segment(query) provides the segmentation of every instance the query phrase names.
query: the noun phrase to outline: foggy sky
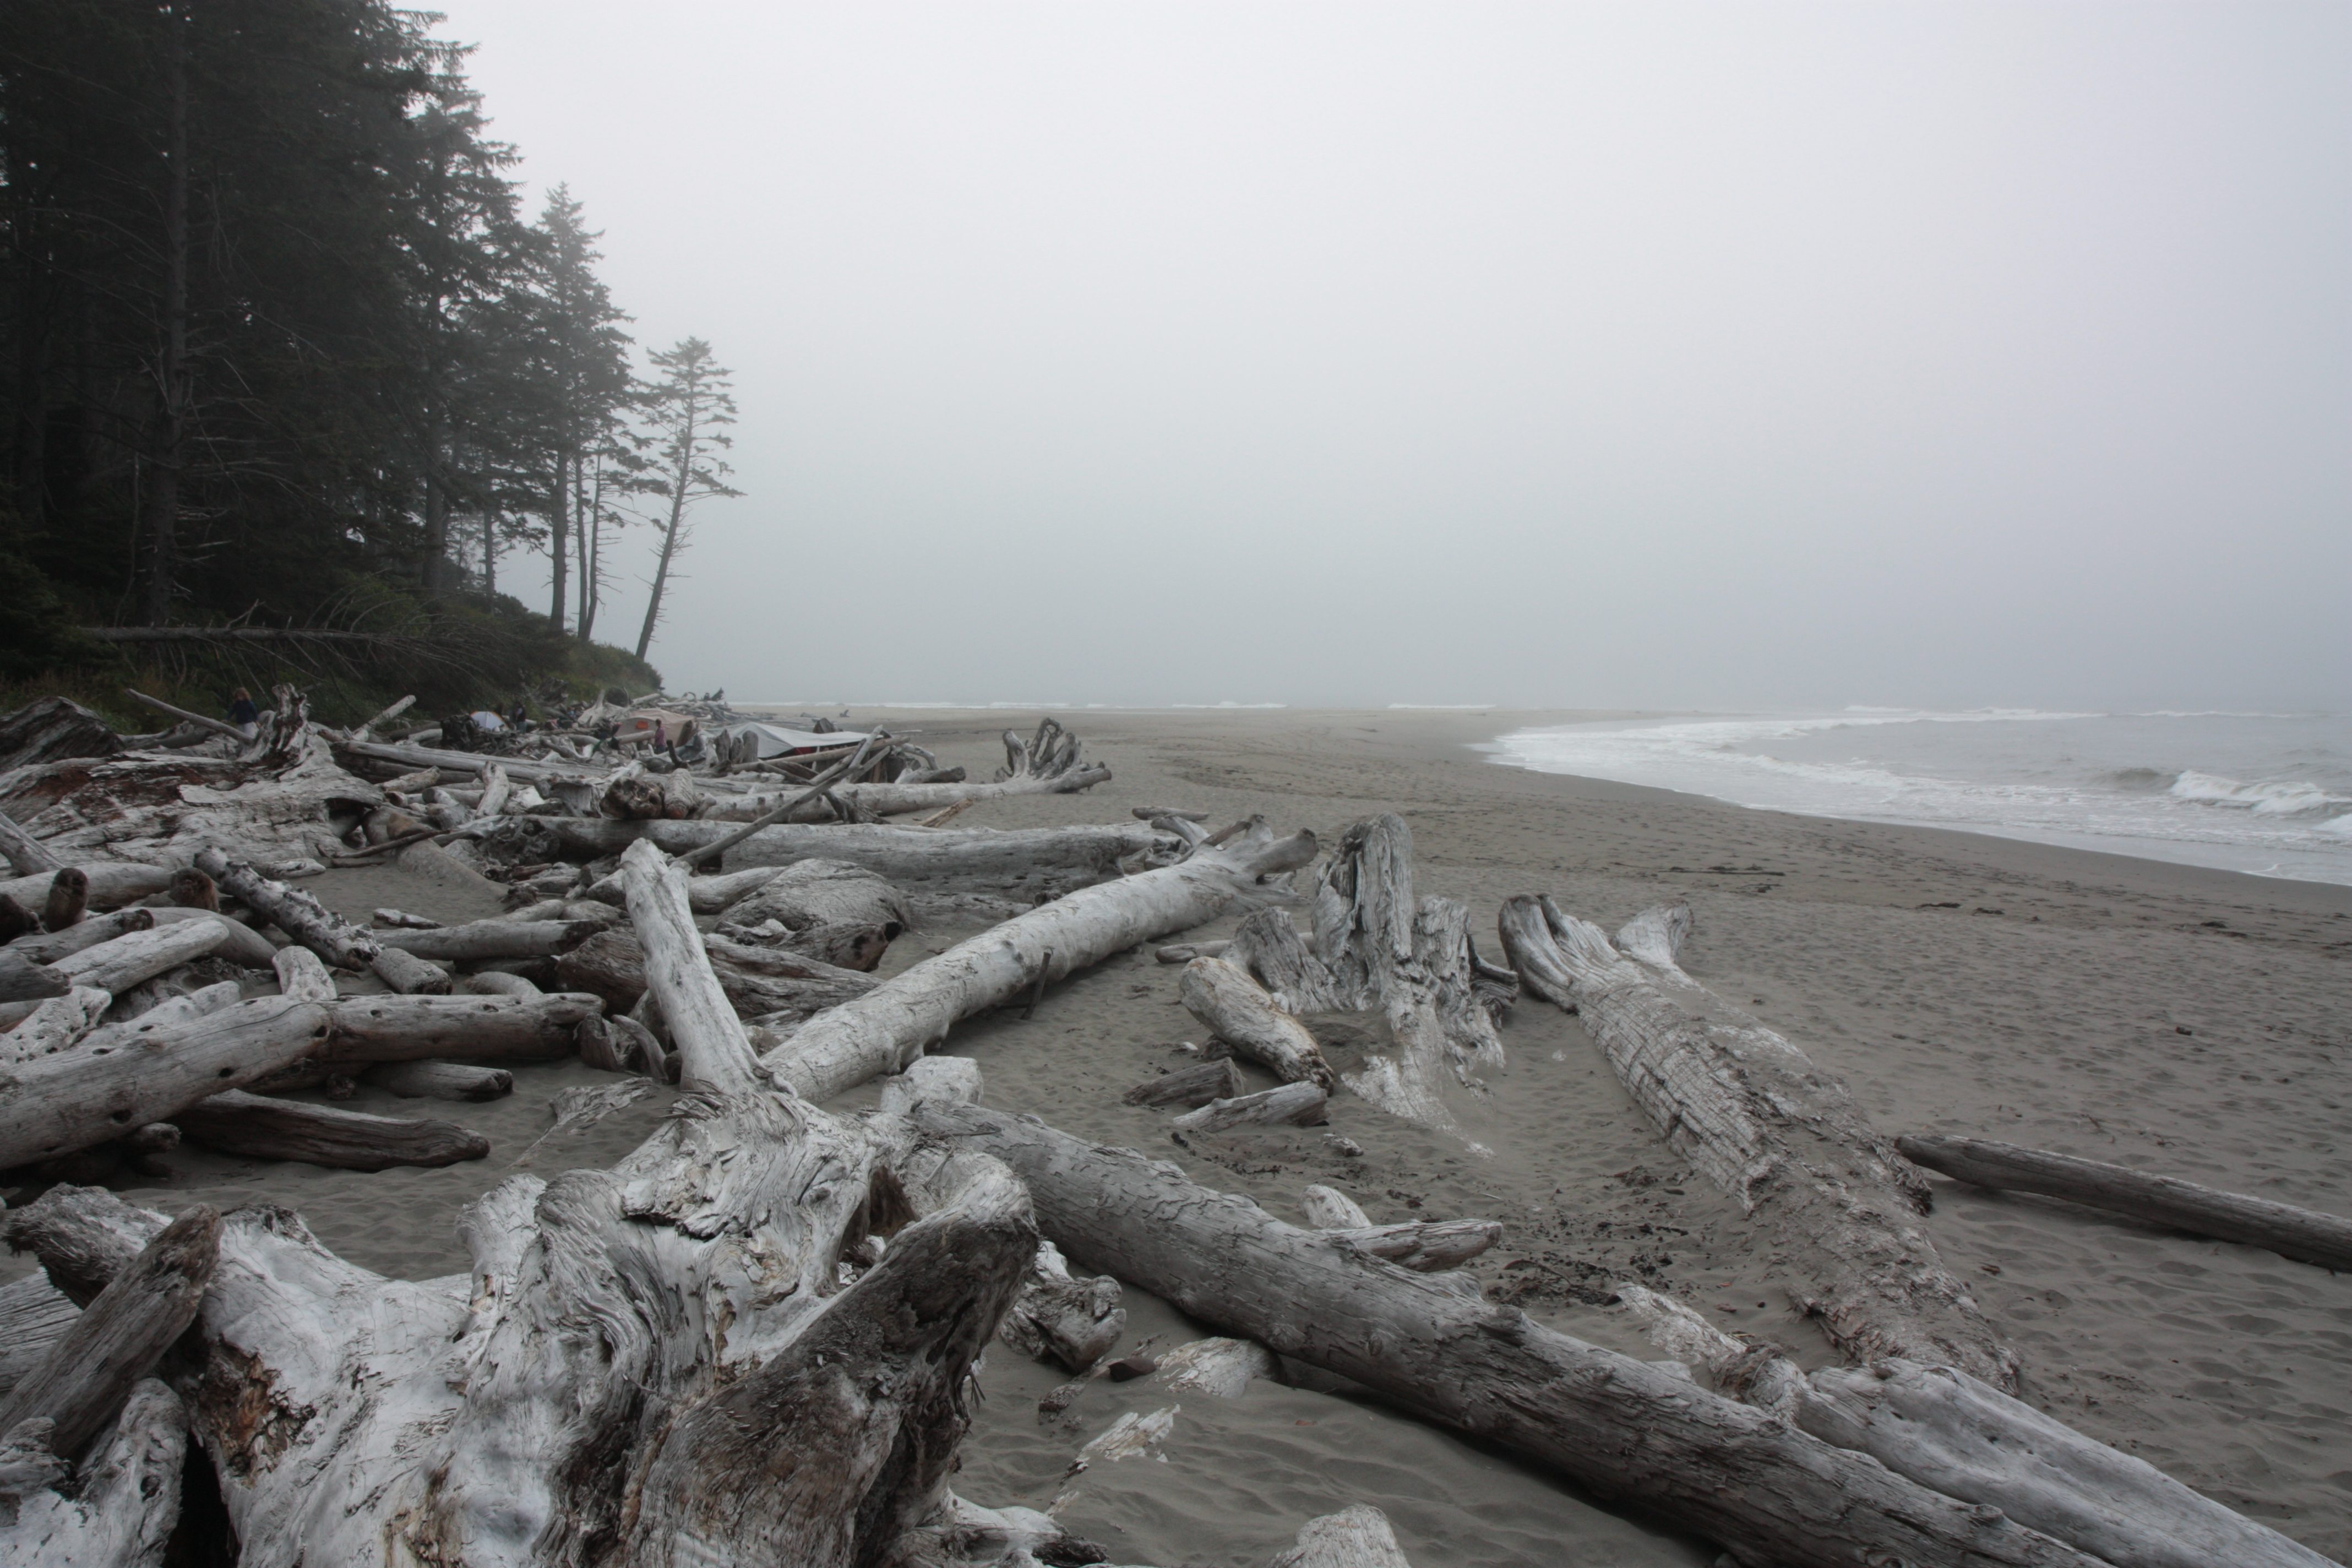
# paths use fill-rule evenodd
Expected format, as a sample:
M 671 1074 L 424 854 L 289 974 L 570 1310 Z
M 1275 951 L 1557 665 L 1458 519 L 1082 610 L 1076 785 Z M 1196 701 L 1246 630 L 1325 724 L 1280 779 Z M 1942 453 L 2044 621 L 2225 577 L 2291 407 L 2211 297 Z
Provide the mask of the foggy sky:
M 708 504 L 652 658 L 673 684 L 751 700 L 1730 706 L 2352 707 L 2352 11 L 2339 5 L 852 5 L 445 0 L 444 36 L 479 43 L 472 72 L 535 188 L 567 180 L 605 237 L 606 275 L 645 344 L 700 333 L 738 374 L 738 500 Z M 599 630 L 632 641 L 650 565 L 640 536 Z M 544 559 L 504 563 L 500 581 L 544 606 Z

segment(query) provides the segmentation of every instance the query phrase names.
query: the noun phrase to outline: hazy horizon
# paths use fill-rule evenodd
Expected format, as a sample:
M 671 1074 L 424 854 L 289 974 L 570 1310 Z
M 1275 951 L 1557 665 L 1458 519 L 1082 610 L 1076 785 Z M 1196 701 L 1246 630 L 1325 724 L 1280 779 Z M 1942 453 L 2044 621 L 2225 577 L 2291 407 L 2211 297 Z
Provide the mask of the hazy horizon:
M 700 334 L 737 373 L 737 500 L 708 504 L 651 656 L 675 689 L 724 687 L 740 699 L 1694 709 L 2005 706 L 2090 709 L 2352 709 L 2352 471 L 2345 444 L 2352 407 L 2350 13 L 2339 6 L 1285 5 L 624 6 L 604 0 L 458 0 L 439 34 L 481 45 L 469 68 L 533 190 L 566 182 L 604 236 L 604 273 L 646 347 Z M 644 602 L 641 532 L 600 626 L 633 631 Z M 545 558 L 508 558 L 501 584 L 543 606 Z

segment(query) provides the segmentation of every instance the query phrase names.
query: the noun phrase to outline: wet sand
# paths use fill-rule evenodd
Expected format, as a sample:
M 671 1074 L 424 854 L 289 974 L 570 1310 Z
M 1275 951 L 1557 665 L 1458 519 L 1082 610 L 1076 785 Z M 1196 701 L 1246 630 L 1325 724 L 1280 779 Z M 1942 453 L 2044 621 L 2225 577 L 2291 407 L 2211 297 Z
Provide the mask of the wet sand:
M 1684 795 L 1496 767 L 1470 747 L 1512 727 L 1596 715 L 1287 711 L 1064 714 L 1116 778 L 1089 794 L 976 804 L 959 826 L 1118 820 L 1147 803 L 1337 833 L 1368 813 L 1398 810 L 1414 831 L 1418 889 L 1467 900 L 1484 934 L 1504 897 L 1539 889 L 1607 927 L 1661 900 L 1687 900 L 1697 917 L 1685 967 L 1843 1077 L 1882 1129 L 1988 1135 L 2352 1214 L 2352 889 L 2285 882 L 1970 836 L 1753 813 Z M 1580 1337 L 1654 1356 L 1607 1300 L 1612 1281 L 1637 1278 L 1818 1363 L 1830 1352 L 1774 1282 L 1756 1229 L 1665 1150 L 1570 1016 L 1527 1000 L 1503 1026 L 1510 1067 L 1454 1108 L 1487 1157 L 1339 1096 L 1328 1126 L 1171 1142 L 1162 1114 L 1118 1103 L 1201 1033 L 1177 1002 L 1177 974 L 1141 951 L 1049 990 L 1031 1018 L 1006 1011 L 962 1026 L 946 1047 L 980 1063 L 992 1103 L 1160 1156 L 1289 1216 L 1310 1181 L 1349 1191 L 1376 1220 L 1475 1215 L 1505 1222 L 1505 1242 L 1474 1266 L 1489 1291 Z M 2352 1555 L 2352 1280 L 2259 1251 L 2155 1231 L 2047 1200 L 1992 1195 L 1938 1180 L 1930 1234 L 2026 1357 L 2027 1398 L 2336 1558 Z M 956 1489 L 979 1501 L 1047 1506 L 1126 1563 L 1257 1565 L 1308 1518 L 1363 1500 L 1386 1509 L 1417 1563 L 1706 1564 L 1714 1552 L 1663 1525 L 1597 1505 L 1551 1478 L 1374 1406 L 1260 1383 L 1240 1402 L 1099 1381 L 1061 1418 L 1040 1418 L 1034 1401 L 1062 1375 L 995 1348 Z M 299 1209 L 327 1243 L 363 1265 L 417 1279 L 464 1270 L 453 1218 L 546 1130 L 554 1092 L 606 1076 L 573 1064 L 518 1071 L 515 1096 L 487 1107 L 362 1097 L 361 1108 L 459 1120 L 490 1135 L 490 1158 L 448 1170 L 358 1174 L 175 1154 L 176 1179 L 124 1189 L 154 1206 L 266 1198 Z M 856 711 L 986 776 L 1017 713 Z M 358 916 L 383 903 L 457 919 L 467 895 L 388 872 L 321 878 L 320 895 Z M 1076 1450 L 1120 1414 L 1181 1406 L 1157 1454 L 1066 1475 Z M 609 1162 L 660 1114 L 656 1097 L 562 1150 L 540 1145 L 530 1168 Z M 1129 1336 L 1172 1344 L 1202 1331 L 1131 1290 Z M 940 927 L 902 937 L 883 966 L 893 972 L 971 933 Z

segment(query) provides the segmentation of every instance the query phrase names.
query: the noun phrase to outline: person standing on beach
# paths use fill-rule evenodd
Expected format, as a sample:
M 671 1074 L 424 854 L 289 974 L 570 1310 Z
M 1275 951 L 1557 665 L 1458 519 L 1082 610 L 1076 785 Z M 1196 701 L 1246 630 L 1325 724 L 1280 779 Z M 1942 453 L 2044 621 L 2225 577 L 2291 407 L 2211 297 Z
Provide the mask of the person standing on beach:
M 236 728 L 244 738 L 250 740 L 256 735 L 259 712 L 247 688 L 239 687 L 234 689 L 227 710 L 228 721 Z

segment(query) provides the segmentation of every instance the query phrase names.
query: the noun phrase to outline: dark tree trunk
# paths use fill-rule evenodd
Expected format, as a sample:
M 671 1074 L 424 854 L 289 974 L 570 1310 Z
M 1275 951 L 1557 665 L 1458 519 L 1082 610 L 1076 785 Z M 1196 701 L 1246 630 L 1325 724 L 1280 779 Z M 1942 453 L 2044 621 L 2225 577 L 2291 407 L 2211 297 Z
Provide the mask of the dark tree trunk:
M 677 542 L 689 483 L 692 479 L 696 439 L 696 412 L 688 408 L 686 433 L 676 471 L 672 477 L 672 505 L 658 559 L 646 617 L 636 646 L 636 658 L 644 659 L 657 624 L 667 574 Z
M 148 561 L 140 605 L 145 623 L 159 626 L 168 623 L 176 581 L 177 529 L 189 394 L 186 361 L 188 232 L 186 16 L 176 5 L 168 11 L 170 75 L 163 219 L 164 279 L 159 311 L 160 346 L 154 371 L 158 403 L 149 442 L 141 523 Z
M 561 634 L 567 626 L 567 550 L 569 528 L 567 476 L 570 468 L 568 454 L 557 455 L 550 511 L 550 542 L 551 556 L 551 601 L 550 617 L 555 630 Z

